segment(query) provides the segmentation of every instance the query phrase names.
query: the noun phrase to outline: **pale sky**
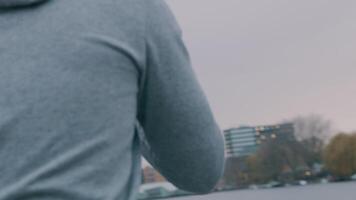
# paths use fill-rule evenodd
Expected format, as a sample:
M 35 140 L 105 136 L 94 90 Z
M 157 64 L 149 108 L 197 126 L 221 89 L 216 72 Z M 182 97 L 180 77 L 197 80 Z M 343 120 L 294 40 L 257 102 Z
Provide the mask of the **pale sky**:
M 184 37 L 192 58 L 193 66 L 202 85 L 208 97 L 217 120 L 223 129 L 241 125 L 255 125 L 276 123 L 300 115 L 319 114 L 333 121 L 335 128 L 345 131 L 356 130 L 356 0 L 168 0 L 184 32 Z

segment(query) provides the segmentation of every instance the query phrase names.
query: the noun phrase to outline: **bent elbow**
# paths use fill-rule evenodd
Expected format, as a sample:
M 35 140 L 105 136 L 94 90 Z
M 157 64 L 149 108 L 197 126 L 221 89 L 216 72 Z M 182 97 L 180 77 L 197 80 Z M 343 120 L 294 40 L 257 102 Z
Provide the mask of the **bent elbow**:
M 212 192 L 215 188 L 222 176 L 224 171 L 225 164 L 224 149 L 223 149 L 219 151 L 221 152 L 214 152 L 218 154 L 218 155 L 206 155 L 207 157 L 211 156 L 209 157 L 211 158 L 207 158 L 207 162 L 203 162 L 201 166 L 197 171 L 201 172 L 197 172 L 197 176 L 194 178 L 198 181 L 194 182 L 193 180 L 194 186 L 192 183 L 192 186 L 191 191 L 195 193 L 204 194 L 206 194 Z
M 211 170 L 207 170 L 205 174 L 200 174 L 200 176 L 195 176 L 195 180 L 193 180 L 188 184 L 190 185 L 186 185 L 185 190 L 195 193 L 200 194 L 207 194 L 211 192 L 213 192 L 221 177 L 222 176 L 224 167 L 223 162 L 221 162 L 219 167 L 215 169 Z
M 225 165 L 225 150 L 224 139 L 220 131 L 216 131 L 216 127 L 207 127 L 209 131 L 203 131 L 199 133 L 206 133 L 204 134 L 189 134 L 191 137 L 185 137 L 184 140 L 177 141 L 173 141 L 168 144 L 166 142 L 171 140 L 165 140 L 165 143 L 160 143 L 154 146 L 153 150 L 156 154 L 155 161 L 155 166 L 168 181 L 169 181 L 177 187 L 183 190 L 195 193 L 204 194 L 208 193 L 214 190 L 221 177 L 222 177 Z
M 195 193 L 202 194 L 206 194 L 212 192 L 215 188 L 223 174 L 225 165 L 225 158 L 224 143 L 222 138 L 219 138 L 219 141 L 215 141 L 214 145 L 207 149 L 205 148 L 200 149 L 199 151 L 194 153 L 199 155 L 195 159 L 190 161 L 190 163 L 186 163 L 183 169 L 179 175 L 175 177 L 176 179 L 172 181 L 176 186 L 184 190 Z

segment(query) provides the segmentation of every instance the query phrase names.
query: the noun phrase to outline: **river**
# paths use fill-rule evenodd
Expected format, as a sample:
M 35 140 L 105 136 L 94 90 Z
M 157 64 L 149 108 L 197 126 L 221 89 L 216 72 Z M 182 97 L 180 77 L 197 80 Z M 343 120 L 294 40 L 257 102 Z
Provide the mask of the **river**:
M 346 183 L 320 184 L 314 185 L 302 186 L 298 186 L 279 188 L 268 189 L 246 190 L 233 191 L 210 194 L 211 195 L 199 196 L 184 197 L 165 199 L 168 200 L 356 200 L 356 182 L 348 182 Z

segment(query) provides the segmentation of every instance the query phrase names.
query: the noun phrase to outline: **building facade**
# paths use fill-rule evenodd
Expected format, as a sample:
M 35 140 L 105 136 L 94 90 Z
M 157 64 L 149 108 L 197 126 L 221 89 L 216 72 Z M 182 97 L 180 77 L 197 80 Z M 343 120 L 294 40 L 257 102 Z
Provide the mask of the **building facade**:
M 284 124 L 261 126 L 241 126 L 243 127 L 229 129 L 224 131 L 226 146 L 226 153 L 228 157 L 239 157 L 251 155 L 257 151 L 259 146 L 265 142 L 271 140 L 288 141 L 295 140 L 294 133 L 294 127 L 292 123 L 284 123 Z
M 226 130 L 224 132 L 226 144 L 226 153 L 228 157 L 236 157 L 245 156 L 249 155 L 253 153 L 257 150 L 256 135 L 256 129 L 253 127 L 241 127 L 239 128 L 234 128 Z

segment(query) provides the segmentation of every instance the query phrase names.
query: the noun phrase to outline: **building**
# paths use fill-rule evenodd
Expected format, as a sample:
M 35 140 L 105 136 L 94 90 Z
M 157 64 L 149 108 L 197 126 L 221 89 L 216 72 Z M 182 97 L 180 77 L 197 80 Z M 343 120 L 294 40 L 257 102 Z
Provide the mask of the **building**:
M 293 141 L 295 140 L 294 131 L 294 125 L 291 123 L 284 123 L 284 124 L 261 126 L 255 127 L 256 131 L 256 143 L 258 144 L 262 144 L 262 143 L 270 140 L 287 141 Z
M 289 123 L 284 123 L 284 124 L 261 126 L 241 126 L 243 127 L 229 129 L 224 131 L 225 138 L 226 144 L 226 153 L 228 157 L 239 157 L 251 155 L 257 151 L 259 146 L 265 142 L 270 140 L 289 141 L 295 140 L 294 133 L 294 128 L 293 124 Z
M 253 127 L 242 127 L 238 128 L 234 128 L 230 129 L 224 131 L 226 147 L 226 153 L 228 157 L 236 157 L 245 156 L 249 155 L 253 153 L 257 150 L 256 129 Z
M 166 181 L 164 177 L 160 174 L 153 168 L 149 166 L 146 166 L 143 170 L 143 182 L 144 184 L 151 183 L 164 182 Z

